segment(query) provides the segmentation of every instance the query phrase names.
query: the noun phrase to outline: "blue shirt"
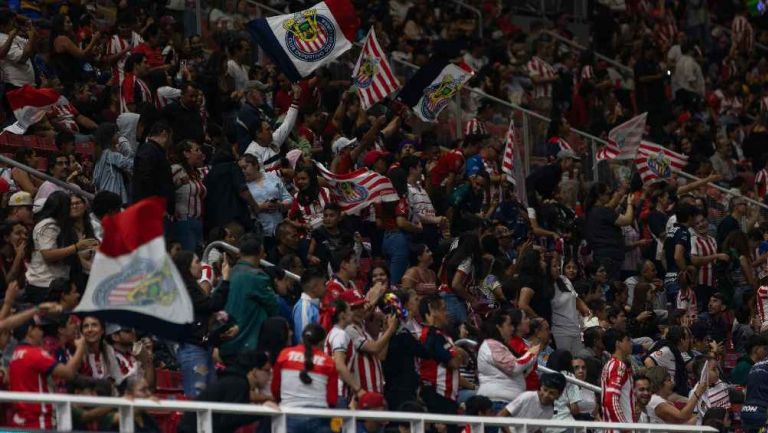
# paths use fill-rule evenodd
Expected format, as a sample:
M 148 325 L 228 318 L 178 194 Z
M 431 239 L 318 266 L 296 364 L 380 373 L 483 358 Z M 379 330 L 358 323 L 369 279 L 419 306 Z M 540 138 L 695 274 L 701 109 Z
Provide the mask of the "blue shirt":
M 320 299 L 315 299 L 310 297 L 305 293 L 302 294 L 298 302 L 294 305 L 293 312 L 294 340 L 295 345 L 301 343 L 301 336 L 304 328 L 311 323 L 319 323 L 320 310 L 319 312 Z
M 276 175 L 272 173 L 265 173 L 263 178 L 260 184 L 254 181 L 246 183 L 250 193 L 258 204 L 263 204 L 272 201 L 283 202 L 290 201 L 292 198 L 281 179 Z M 263 228 L 265 236 L 274 236 L 277 225 L 283 221 L 284 217 L 281 211 L 263 211 L 258 213 L 257 217 Z

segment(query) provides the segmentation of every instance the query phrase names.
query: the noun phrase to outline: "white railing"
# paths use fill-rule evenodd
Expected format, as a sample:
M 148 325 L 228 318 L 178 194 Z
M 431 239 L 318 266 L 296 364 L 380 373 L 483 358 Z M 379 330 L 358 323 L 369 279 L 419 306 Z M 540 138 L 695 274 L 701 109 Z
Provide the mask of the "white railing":
M 617 68 L 621 72 L 627 75 L 631 76 L 635 73 L 632 68 L 617 61 L 603 54 L 593 51 L 594 56 Z M 590 49 L 571 39 L 569 39 L 551 30 L 544 30 L 542 32 L 573 48 L 574 50 L 581 51 L 586 51 Z
M 685 425 L 593 422 L 525 419 L 502 417 L 480 417 L 382 411 L 359 411 L 313 408 L 275 408 L 252 404 L 228 404 L 212 402 L 137 399 L 133 400 L 111 397 L 96 397 L 59 394 L 47 394 L 8 392 L 0 392 L 0 402 L 13 403 L 51 403 L 56 409 L 57 431 L 72 432 L 72 410 L 74 405 L 92 407 L 115 407 L 119 414 L 119 433 L 134 433 L 134 418 L 137 410 L 157 412 L 195 412 L 198 433 L 213 433 L 213 414 L 233 414 L 261 416 L 271 419 L 271 433 L 287 433 L 287 417 L 310 417 L 341 420 L 344 433 L 356 433 L 358 420 L 374 420 L 389 422 L 409 423 L 411 433 L 424 433 L 426 424 L 437 423 L 462 426 L 470 425 L 473 432 L 484 432 L 486 427 L 514 427 L 516 433 L 527 433 L 530 427 L 540 430 L 548 428 L 571 429 L 584 433 L 588 430 L 618 430 L 647 433 L 666 432 L 717 433 L 717 429 L 703 426 Z

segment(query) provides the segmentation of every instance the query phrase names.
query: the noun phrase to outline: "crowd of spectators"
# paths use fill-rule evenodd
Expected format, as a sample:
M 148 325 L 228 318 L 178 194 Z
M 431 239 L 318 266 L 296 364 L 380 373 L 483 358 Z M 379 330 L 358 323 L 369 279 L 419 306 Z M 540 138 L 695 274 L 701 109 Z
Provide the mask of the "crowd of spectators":
M 401 64 L 425 65 L 431 56 L 448 57 L 476 71 L 468 86 L 549 117 L 552 123 L 531 133 L 534 154 L 524 180 L 510 182 L 501 169 L 509 111 L 466 90 L 461 94 L 462 130 L 455 130 L 455 111 L 446 108 L 437 126 L 423 124 L 406 111 L 384 103 L 363 111 L 350 77 L 351 53 L 299 83 L 291 83 L 248 37 L 247 22 L 266 12 L 248 1 L 204 1 L 202 35 L 196 31 L 192 2 L 180 0 L 62 1 L 21 0 L 0 9 L 0 75 L 4 94 L 27 85 L 57 90 L 60 100 L 21 137 L 5 131 L 1 145 L 17 162 L 42 169 L 59 184 L 9 165 L 0 169 L 3 221 L 0 227 L 0 385 L 7 390 L 141 398 L 158 397 L 299 407 L 344 408 L 545 419 L 711 425 L 722 431 L 759 431 L 768 416 L 768 215 L 750 201 L 765 202 L 768 185 L 768 67 L 760 43 L 768 39 L 765 17 L 751 15 L 743 1 L 590 1 L 588 52 L 552 36 L 573 39 L 568 15 L 520 18 L 513 2 L 467 0 L 483 12 L 483 39 L 477 39 L 479 22 L 464 9 L 433 0 L 352 1 L 362 22 L 359 39 L 372 27 L 404 83 L 414 72 Z M 150 329 L 136 329 L 73 312 L 85 290 L 96 250 L 103 238 L 101 219 L 151 195 L 167 198 L 166 244 L 194 306 L 194 322 L 180 342 L 156 337 Z M 589 178 L 594 156 L 570 127 L 604 138 L 612 127 L 647 111 L 647 139 L 688 156 L 687 172 L 700 178 L 694 182 L 675 176 L 645 185 L 631 168 L 616 162 L 600 163 L 600 179 Z M 400 200 L 374 204 L 354 215 L 344 212 L 312 161 L 342 175 L 364 167 L 390 178 Z M 55 429 L 54 406 L 16 402 L 5 415 L 4 425 L 29 429 Z M 74 405 L 72 416 L 77 430 L 114 431 L 120 419 L 117 409 Z M 215 413 L 214 432 L 269 431 L 269 419 Z M 317 418 L 288 417 L 288 433 L 340 431 L 341 425 Z M 135 431 L 158 432 L 165 429 L 150 411 L 134 413 Z M 408 431 L 409 425 L 368 420 L 356 427 L 362 432 Z M 169 372 L 178 372 L 182 380 L 177 395 L 160 394 L 157 383 Z M 265 4 L 287 13 L 307 8 L 312 1 L 270 1 Z M 214 240 L 239 248 L 239 255 L 215 248 L 204 258 L 202 252 Z M 430 424 L 430 432 L 472 432 L 470 427 Z M 178 432 L 196 432 L 194 413 L 178 421 Z M 2 125 L 17 120 L 3 95 Z M 575 385 L 575 379 L 602 387 L 600 393 Z

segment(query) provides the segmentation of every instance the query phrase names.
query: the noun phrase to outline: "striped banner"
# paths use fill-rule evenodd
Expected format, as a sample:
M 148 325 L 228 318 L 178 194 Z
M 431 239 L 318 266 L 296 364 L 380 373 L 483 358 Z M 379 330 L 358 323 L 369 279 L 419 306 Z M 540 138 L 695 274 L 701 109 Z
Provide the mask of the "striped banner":
M 631 158 L 635 156 L 635 153 L 642 139 L 645 129 L 647 113 L 643 113 L 613 128 L 608 135 L 608 144 L 606 145 L 597 152 L 596 160 L 612 160 L 622 156 Z
M 363 108 L 367 110 L 376 103 L 380 101 L 400 88 L 400 83 L 394 75 L 388 61 L 381 48 L 376 38 L 373 26 L 366 37 L 362 51 L 355 65 L 352 76 Z
M 319 163 L 315 162 L 319 174 L 328 182 L 330 190 L 344 213 L 356 214 L 374 203 L 399 201 L 399 197 L 389 178 L 366 168 L 361 168 L 353 172 L 345 174 L 337 174 L 333 173 Z
M 668 178 L 676 171 L 682 170 L 688 164 L 688 156 L 670 150 L 658 144 L 642 141 L 637 151 L 637 156 L 635 160 L 637 170 L 641 177 L 643 184 L 658 179 Z
M 510 124 L 505 139 L 505 147 L 502 164 L 502 171 L 509 182 L 516 185 L 514 165 L 515 161 L 515 152 L 520 143 L 518 132 L 514 124 L 514 119 L 510 119 Z

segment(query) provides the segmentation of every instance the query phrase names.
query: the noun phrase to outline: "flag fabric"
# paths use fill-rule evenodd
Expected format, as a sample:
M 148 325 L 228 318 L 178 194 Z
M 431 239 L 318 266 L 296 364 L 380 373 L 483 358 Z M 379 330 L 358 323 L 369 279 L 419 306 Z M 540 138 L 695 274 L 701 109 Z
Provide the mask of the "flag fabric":
M 608 135 L 608 144 L 606 145 L 597 152 L 596 160 L 612 160 L 621 157 L 631 158 L 635 156 L 636 151 L 642 139 L 645 129 L 647 113 L 643 113 L 613 128 Z
M 400 84 L 393 72 L 386 57 L 377 40 L 373 27 L 372 26 L 365 40 L 362 50 L 353 71 L 353 80 L 363 108 L 367 110 L 376 103 L 380 101 L 400 88 Z
M 658 144 L 642 141 L 637 151 L 637 155 L 635 161 L 637 170 L 641 177 L 643 183 L 649 182 L 661 178 L 668 178 L 676 171 L 682 170 L 688 163 L 688 156 L 670 150 Z
M 514 124 L 514 119 L 510 119 L 510 124 L 505 137 L 505 145 L 502 163 L 502 171 L 509 182 L 513 184 L 517 184 L 515 177 L 515 152 L 520 143 L 518 132 Z
M 555 145 L 557 145 L 559 149 L 558 151 L 567 150 L 573 150 L 573 147 L 562 137 L 558 136 L 554 136 L 549 139 L 548 138 L 548 143 Z
M 475 73 L 470 68 L 463 64 L 459 66 L 451 63 L 441 56 L 432 58 L 425 66 L 421 67 L 405 85 L 398 96 L 399 100 L 413 109 L 416 114 L 423 122 L 436 122 L 438 116 L 452 98 Z
M 177 338 L 184 335 L 194 318 L 193 305 L 183 280 L 167 252 L 163 232 L 164 228 L 165 200 L 159 197 L 151 197 L 138 202 L 119 214 L 112 216 L 105 216 L 102 222 L 104 231 L 103 241 L 96 253 L 85 293 L 75 312 L 92 314 L 112 322 L 148 331 L 166 338 Z
M 331 172 L 321 164 L 316 162 L 316 166 L 321 176 L 326 179 L 333 194 L 343 213 L 356 214 L 372 204 L 380 202 L 391 202 L 398 201 L 399 197 L 390 180 L 386 177 L 366 168 L 362 168 L 346 174 L 336 174 Z
M 30 85 L 26 85 L 18 89 L 7 92 L 6 96 L 11 109 L 17 121 L 3 130 L 18 135 L 23 135 L 29 127 L 40 121 L 46 114 L 49 109 L 59 100 L 60 96 L 55 90 L 47 88 L 43 89 L 38 89 Z
M 255 19 L 248 23 L 247 28 L 253 40 L 263 48 L 281 70 L 291 81 L 296 82 L 309 75 L 315 70 L 330 63 L 351 48 L 360 23 L 350 0 L 325 0 L 307 9 L 295 13 Z

